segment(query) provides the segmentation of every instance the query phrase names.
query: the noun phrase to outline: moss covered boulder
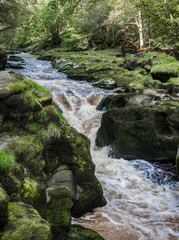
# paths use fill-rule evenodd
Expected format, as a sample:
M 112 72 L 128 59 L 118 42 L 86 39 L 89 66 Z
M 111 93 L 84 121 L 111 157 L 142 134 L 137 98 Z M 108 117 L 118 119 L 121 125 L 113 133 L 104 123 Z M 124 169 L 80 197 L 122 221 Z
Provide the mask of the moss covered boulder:
M 0 70 L 6 69 L 5 68 L 5 67 L 7 63 L 7 56 L 5 52 L 1 50 L 0 51 Z
M 51 240 L 52 238 L 51 229 L 50 231 L 50 226 L 45 220 L 41 218 L 38 212 L 34 208 L 29 205 L 25 204 L 21 202 L 10 202 L 8 208 L 9 216 L 8 223 L 4 229 L 4 232 L 1 238 L 3 240 L 29 240 L 33 239 L 34 240 Z
M 179 180 L 179 144 L 178 147 L 176 158 L 176 166 L 177 176 Z
M 6 192 L 3 188 L 1 184 L 0 185 L 0 228 L 1 228 L 7 223 L 8 217 L 8 206 L 9 198 Z
M 104 240 L 101 236 L 92 230 L 79 225 L 72 225 L 70 230 L 67 234 L 67 232 L 62 232 L 53 236 L 53 240 Z
M 122 157 L 128 159 L 132 159 L 139 158 L 149 160 L 166 160 L 173 161 L 175 160 L 177 145 L 179 141 L 179 137 L 178 133 L 179 129 L 178 121 L 179 117 L 179 106 L 172 105 L 157 105 L 149 107 L 137 106 L 126 106 L 122 108 L 114 108 L 110 109 L 105 113 L 103 114 L 101 126 L 98 131 L 97 138 L 97 145 L 101 147 L 102 146 L 110 145 L 112 150 L 111 155 L 112 155 L 118 158 Z
M 70 209 L 72 208 L 73 204 L 72 200 L 71 199 L 69 189 L 65 187 L 59 186 L 53 186 L 47 190 L 47 198 L 48 202 L 47 207 L 47 219 L 51 226 L 53 231 L 61 231 L 62 229 L 65 230 L 69 230 L 69 229 L 71 225 L 71 218 Z

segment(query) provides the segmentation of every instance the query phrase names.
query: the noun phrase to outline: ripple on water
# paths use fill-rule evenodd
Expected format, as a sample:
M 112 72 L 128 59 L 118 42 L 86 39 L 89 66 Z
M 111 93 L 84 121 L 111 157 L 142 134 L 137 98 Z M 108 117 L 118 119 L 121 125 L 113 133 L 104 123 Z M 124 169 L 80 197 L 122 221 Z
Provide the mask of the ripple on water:
M 88 213 L 78 219 L 73 219 L 74 223 L 81 224 L 94 230 L 101 234 L 107 240 L 175 240 L 179 239 L 178 191 L 179 185 L 175 180 L 175 173 L 170 169 L 175 169 L 175 166 L 170 164 L 162 165 L 158 163 L 151 163 L 138 159 L 130 162 L 123 159 L 113 159 L 108 157 L 108 153 L 109 149 L 107 147 L 99 149 L 95 145 L 96 132 L 100 126 L 101 117 L 102 113 L 96 110 L 96 106 L 104 95 L 112 93 L 112 91 L 104 91 L 101 89 L 96 89 L 85 81 L 73 81 L 67 78 L 65 74 L 60 73 L 55 69 L 53 69 L 50 62 L 46 61 L 38 61 L 31 55 L 25 53 L 20 55 L 25 59 L 25 68 L 21 70 L 12 70 L 23 73 L 26 77 L 31 78 L 46 88 L 51 91 L 57 104 L 63 111 L 64 116 L 68 120 L 69 124 L 82 133 L 87 135 L 91 141 L 91 154 L 96 166 L 96 174 L 102 185 L 104 193 L 108 203 L 102 208 L 96 208 L 92 213 Z

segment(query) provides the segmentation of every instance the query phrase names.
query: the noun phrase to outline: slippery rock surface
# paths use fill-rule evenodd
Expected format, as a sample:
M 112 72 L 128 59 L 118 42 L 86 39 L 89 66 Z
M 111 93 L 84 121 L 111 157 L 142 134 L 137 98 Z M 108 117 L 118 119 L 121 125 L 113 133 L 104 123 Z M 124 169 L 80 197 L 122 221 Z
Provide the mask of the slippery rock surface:
M 101 236 L 92 230 L 79 225 L 72 225 L 69 232 L 62 232 L 59 234 L 54 235 L 53 240 L 105 240 Z
M 98 146 L 111 146 L 111 150 L 110 155 L 114 156 L 118 158 L 122 157 L 128 159 L 134 159 L 139 158 L 154 161 L 166 160 L 169 161 L 174 161 L 176 155 L 176 151 L 179 140 L 179 110 L 178 97 L 170 94 L 164 88 L 163 91 L 156 89 L 145 89 L 139 93 L 124 93 L 108 96 L 102 100 L 97 109 L 106 111 L 103 115 L 100 129 L 98 130 L 96 142 Z
M 22 202 L 10 202 L 8 208 L 9 216 L 9 220 L 4 230 L 4 233 L 1 238 L 3 240 L 32 240 L 30 239 L 39 240 L 51 240 L 52 236 L 49 223 L 43 219 L 41 217 L 38 212 L 34 208 L 29 205 L 25 204 Z
M 53 231 L 60 231 L 63 229 L 70 229 L 71 223 L 71 218 L 70 209 L 72 208 L 73 204 L 72 200 L 71 199 L 69 189 L 65 187 L 59 186 L 54 186 L 50 188 L 48 188 L 47 193 L 47 202 L 48 200 L 47 209 L 47 219 L 51 226 Z M 57 210 L 58 208 L 58 212 Z

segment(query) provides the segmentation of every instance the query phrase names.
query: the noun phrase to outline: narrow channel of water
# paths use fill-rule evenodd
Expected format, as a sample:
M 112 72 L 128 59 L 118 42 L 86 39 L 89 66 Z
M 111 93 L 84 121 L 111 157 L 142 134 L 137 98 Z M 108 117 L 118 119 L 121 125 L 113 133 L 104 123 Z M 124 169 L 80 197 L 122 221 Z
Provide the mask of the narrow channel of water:
M 127 161 L 123 159 L 115 159 L 107 157 L 109 149 L 107 147 L 99 149 L 95 145 L 96 132 L 100 126 L 102 112 L 96 110 L 96 107 L 102 97 L 113 92 L 95 88 L 85 81 L 73 81 L 67 78 L 65 74 L 60 73 L 55 69 L 53 69 L 50 62 L 46 61 L 39 61 L 33 56 L 27 53 L 18 55 L 25 60 L 24 65 L 24 69 L 14 71 L 23 73 L 27 77 L 32 79 L 52 92 L 55 101 L 63 111 L 63 114 L 69 123 L 73 127 L 90 138 L 91 142 L 91 154 L 96 166 L 96 175 L 103 186 L 104 194 L 108 202 L 105 207 L 95 209 L 92 213 L 88 213 L 78 219 L 73 219 L 73 222 L 93 229 L 99 233 L 107 240 L 175 240 L 179 239 L 179 194 L 178 196 L 179 183 L 175 182 L 171 171 L 165 170 L 174 166 L 168 165 L 164 169 L 158 164 L 152 164 L 146 161 L 140 159 L 131 161 Z

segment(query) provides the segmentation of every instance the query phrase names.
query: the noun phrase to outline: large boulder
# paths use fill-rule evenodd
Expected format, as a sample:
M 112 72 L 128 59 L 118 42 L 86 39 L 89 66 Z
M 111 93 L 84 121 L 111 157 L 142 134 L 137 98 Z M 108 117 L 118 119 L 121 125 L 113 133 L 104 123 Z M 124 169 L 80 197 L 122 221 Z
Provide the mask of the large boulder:
M 149 160 L 165 160 L 174 161 L 176 154 L 177 145 L 179 141 L 179 137 L 178 133 L 179 129 L 179 106 L 177 105 L 167 104 L 169 105 L 157 105 L 149 107 L 137 106 L 126 106 L 122 108 L 114 108 L 110 109 L 105 113 L 103 114 L 101 126 L 98 132 L 96 141 L 98 146 L 102 147 L 103 146 L 110 145 L 112 150 L 111 155 L 112 155 L 118 158 L 122 157 L 128 159 L 132 159 L 139 158 Z
M 72 225 L 69 232 L 60 232 L 60 234 L 58 234 L 58 233 L 53 236 L 53 240 L 104 240 L 101 236 L 92 230 L 79 225 L 73 224 L 75 225 Z
M 52 187 L 47 189 L 47 202 L 48 200 L 47 209 L 47 219 L 51 226 L 53 231 L 58 231 L 56 232 L 63 230 L 69 230 L 69 229 L 71 225 L 71 218 L 70 209 L 72 208 L 73 204 L 72 200 L 71 199 L 69 189 L 65 187 L 59 186 L 54 186 Z
M 10 202 L 8 208 L 9 216 L 9 220 L 7 225 L 5 226 L 3 235 L 2 235 L 1 239 L 4 240 L 32 240 L 30 239 L 37 240 L 51 240 L 52 238 L 51 229 L 50 231 L 50 226 L 45 220 L 41 218 L 38 212 L 34 208 L 29 205 L 25 204 L 21 202 Z
M 106 204 L 103 194 L 102 188 L 99 182 L 94 175 L 95 167 L 90 154 L 90 142 L 88 138 L 78 132 L 73 128 L 69 126 L 62 115 L 52 104 L 52 97 L 50 93 L 32 81 L 28 80 L 21 75 L 4 71 L 0 75 L 0 106 L 1 110 L 0 117 L 0 132 L 4 137 L 0 139 L 0 150 L 6 148 L 7 153 L 15 157 L 15 163 L 6 176 L 3 177 L 2 182 L 4 189 L 8 192 L 11 201 L 22 201 L 31 205 L 38 210 L 42 217 L 46 217 L 47 210 L 46 189 L 46 184 L 48 187 L 59 186 L 65 186 L 69 188 L 74 205 L 71 213 L 76 216 L 80 216 L 96 207 L 102 206 Z M 12 135 L 15 137 L 10 137 Z
M 5 67 L 7 63 L 7 56 L 5 52 L 1 50 L 0 51 L 0 70 L 6 69 L 5 68 Z

